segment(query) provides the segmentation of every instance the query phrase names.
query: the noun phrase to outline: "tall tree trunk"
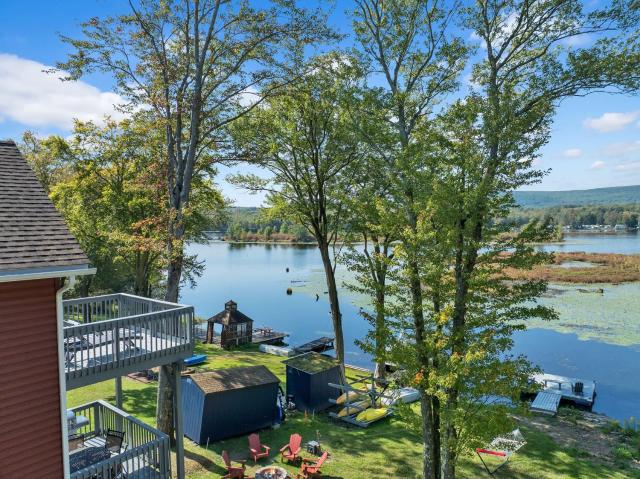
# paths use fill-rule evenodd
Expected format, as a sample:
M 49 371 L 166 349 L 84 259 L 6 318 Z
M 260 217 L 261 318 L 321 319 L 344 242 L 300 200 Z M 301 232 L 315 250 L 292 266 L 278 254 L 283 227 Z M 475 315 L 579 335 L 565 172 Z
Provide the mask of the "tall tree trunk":
M 375 379 L 384 379 L 386 375 L 385 357 L 386 349 L 386 317 L 384 309 L 385 305 L 385 292 L 379 288 L 384 288 L 384 285 L 377 284 L 378 291 L 376 293 L 376 306 L 375 329 L 375 348 L 376 362 L 374 376 Z
M 335 275 L 329 250 L 329 246 L 326 241 L 319 240 L 318 243 L 325 273 L 326 281 L 328 290 L 335 341 L 336 356 L 344 370 L 344 343 L 342 325 L 342 317 L 339 304 L 339 299 Z
M 174 424 L 174 399 L 173 388 L 171 380 L 173 369 L 171 365 L 164 365 L 160 370 L 158 388 L 156 415 L 156 423 L 158 429 L 168 435 L 173 443 L 175 443 Z M 177 303 L 179 295 L 179 288 L 182 272 L 184 253 L 182 240 L 184 231 L 181 225 L 171 222 L 170 229 L 171 233 L 167 246 L 169 261 L 167 272 L 167 284 L 165 300 L 170 302 Z

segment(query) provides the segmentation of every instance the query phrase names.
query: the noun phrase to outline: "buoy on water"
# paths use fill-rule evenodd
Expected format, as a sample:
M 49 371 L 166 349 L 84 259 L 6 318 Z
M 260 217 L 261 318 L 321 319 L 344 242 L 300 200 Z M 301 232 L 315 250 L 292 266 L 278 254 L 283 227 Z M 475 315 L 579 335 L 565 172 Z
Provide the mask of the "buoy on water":
M 289 271 L 290 271 L 288 266 L 286 269 L 287 274 Z
M 292 288 L 287 288 L 286 293 L 288 295 L 292 295 L 293 291 L 292 292 Z

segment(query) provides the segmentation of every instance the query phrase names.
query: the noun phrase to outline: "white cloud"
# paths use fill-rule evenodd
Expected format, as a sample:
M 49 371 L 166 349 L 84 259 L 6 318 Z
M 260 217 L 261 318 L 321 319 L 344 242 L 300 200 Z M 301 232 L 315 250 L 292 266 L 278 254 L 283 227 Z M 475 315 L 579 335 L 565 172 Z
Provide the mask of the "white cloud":
M 611 112 L 605 113 L 601 116 L 597 118 L 589 118 L 585 119 L 584 124 L 587 128 L 593 129 L 603 133 L 618 131 L 622 129 L 626 126 L 634 122 L 640 115 L 640 111 L 633 111 L 635 112 L 619 113 Z
M 568 158 L 577 158 L 581 156 L 582 154 L 582 150 L 578 148 L 571 148 L 564 151 L 564 156 Z
M 606 165 L 607 164 L 603 161 L 599 160 L 596 161 L 591 164 L 590 169 L 595 170 L 603 169 Z
M 606 146 L 603 151 L 607 156 L 614 157 L 618 157 L 627 155 L 635 152 L 640 151 L 640 141 L 632 141 L 626 142 L 613 143 Z
M 620 164 L 615 166 L 615 170 L 618 171 L 626 172 L 633 171 L 640 171 L 640 161 L 637 161 L 633 162 L 629 162 Z
M 123 113 L 117 111 L 113 106 L 125 103 L 123 98 L 116 93 L 103 91 L 83 81 L 62 81 L 58 78 L 65 73 L 49 74 L 44 72 L 49 66 L 13 55 L 0 53 L 0 116 L 30 127 L 55 127 L 68 130 L 72 127 L 74 119 L 99 122 L 103 119 L 104 115 L 111 115 L 115 120 L 124 117 Z

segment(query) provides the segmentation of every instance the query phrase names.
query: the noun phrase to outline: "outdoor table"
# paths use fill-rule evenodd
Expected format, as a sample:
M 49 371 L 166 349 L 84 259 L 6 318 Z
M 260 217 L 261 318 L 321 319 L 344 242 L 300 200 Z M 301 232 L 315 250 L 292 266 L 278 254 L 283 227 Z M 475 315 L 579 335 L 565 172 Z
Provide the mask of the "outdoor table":
M 72 473 L 88 467 L 109 458 L 111 454 L 106 448 L 97 446 L 93 447 L 81 448 L 71 453 L 69 457 L 70 471 Z

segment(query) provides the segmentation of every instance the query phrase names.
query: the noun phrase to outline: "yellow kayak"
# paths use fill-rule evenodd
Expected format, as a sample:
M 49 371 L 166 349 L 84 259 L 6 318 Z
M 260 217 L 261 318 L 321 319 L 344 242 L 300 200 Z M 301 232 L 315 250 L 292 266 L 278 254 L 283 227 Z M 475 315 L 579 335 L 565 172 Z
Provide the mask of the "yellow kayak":
M 356 416 L 356 420 L 363 422 L 371 422 L 379 419 L 383 417 L 387 414 L 388 410 L 387 408 L 370 408 L 361 412 Z
M 368 408 L 371 404 L 370 398 L 365 398 L 367 399 L 353 403 L 346 407 L 340 410 L 336 416 L 341 417 L 347 416 L 358 413 L 358 412 Z
M 346 403 L 348 397 L 349 401 L 352 401 L 359 397 L 361 394 L 355 391 L 349 391 L 345 393 L 344 393 L 337 398 L 336 400 L 336 404 L 340 405 Z

